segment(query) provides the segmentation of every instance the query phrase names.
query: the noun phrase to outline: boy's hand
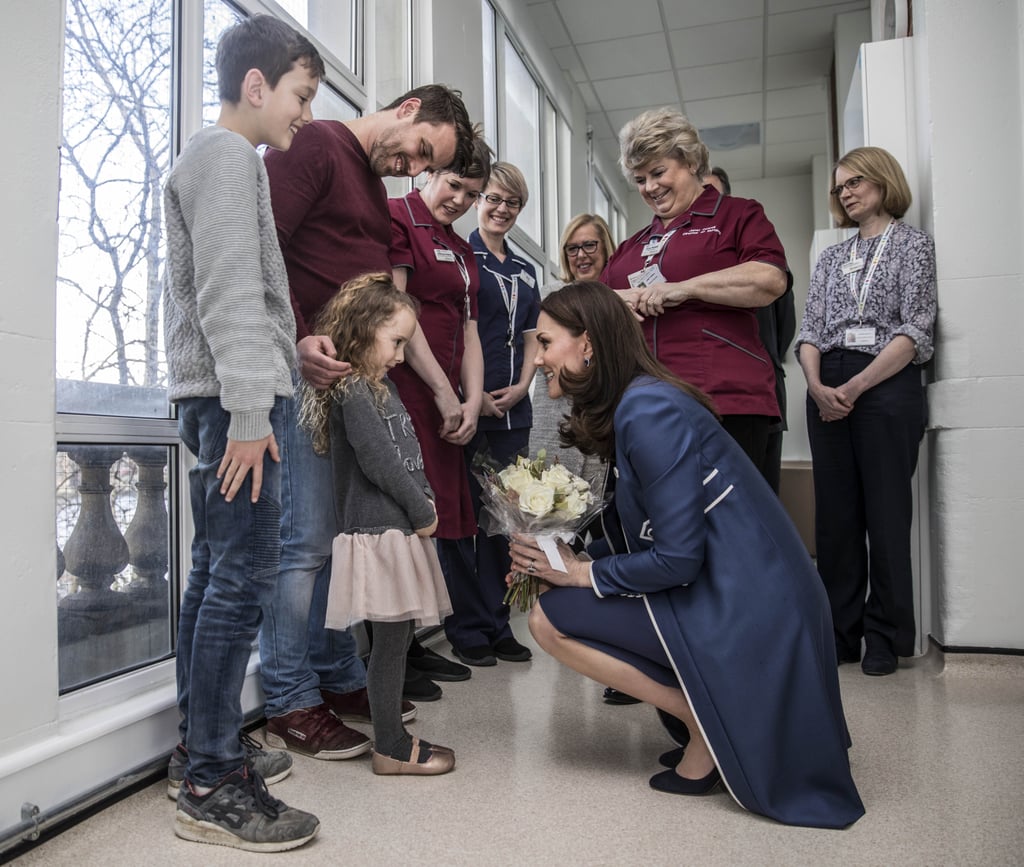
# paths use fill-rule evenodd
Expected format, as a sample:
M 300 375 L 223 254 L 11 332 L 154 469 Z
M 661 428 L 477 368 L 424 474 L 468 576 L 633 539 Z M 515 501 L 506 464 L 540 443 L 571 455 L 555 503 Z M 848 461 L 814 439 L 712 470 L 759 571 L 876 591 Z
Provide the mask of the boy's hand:
M 351 367 L 348 362 L 336 360 L 337 351 L 329 337 L 322 335 L 308 335 L 300 340 L 296 347 L 298 355 L 301 376 L 317 389 L 327 389 L 336 381 L 351 372 Z
M 280 462 L 278 447 L 274 435 L 270 434 L 266 438 L 256 441 L 240 441 L 228 439 L 225 454 L 218 468 L 217 477 L 222 482 L 220 492 L 225 498 L 226 502 L 231 502 L 251 469 L 253 473 L 251 502 L 257 503 L 262 484 L 264 454 L 268 452 L 272 460 Z

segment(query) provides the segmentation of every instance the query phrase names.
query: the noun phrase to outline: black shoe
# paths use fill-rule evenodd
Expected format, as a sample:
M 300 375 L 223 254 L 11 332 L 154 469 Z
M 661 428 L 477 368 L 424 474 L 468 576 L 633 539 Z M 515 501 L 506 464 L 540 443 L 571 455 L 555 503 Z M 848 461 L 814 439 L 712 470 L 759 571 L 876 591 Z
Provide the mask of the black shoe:
M 606 687 L 603 693 L 603 699 L 606 704 L 613 705 L 630 705 L 640 703 L 642 701 L 628 694 L 610 687 Z
M 662 754 L 659 758 L 659 762 L 663 767 L 675 769 L 683 758 L 685 748 L 678 747 Z
M 690 732 L 684 723 L 676 717 L 667 713 L 660 709 L 656 709 L 660 721 L 672 740 L 679 746 L 684 747 L 690 742 Z
M 492 646 L 493 655 L 502 661 L 516 662 L 529 661 L 532 657 L 532 651 L 528 648 L 520 643 L 513 637 L 508 637 L 495 642 Z
M 898 661 L 887 639 L 876 633 L 869 633 L 865 638 L 866 649 L 861 665 L 864 674 L 872 676 L 882 676 L 889 675 L 895 672 L 898 665 Z
M 872 676 L 883 676 L 893 674 L 898 668 L 898 658 L 888 650 L 876 650 L 867 652 L 861 664 L 863 673 Z
M 717 768 L 713 768 L 711 772 L 705 777 L 697 780 L 692 780 L 682 777 L 673 770 L 666 770 L 651 777 L 649 782 L 652 789 L 674 794 L 702 796 L 712 794 L 721 782 L 721 777 Z
M 403 688 L 402 698 L 414 702 L 429 702 L 439 700 L 442 696 L 442 688 L 423 675 L 407 666 Z
M 496 665 L 497 660 L 490 647 L 486 645 L 462 649 L 454 647 L 452 651 L 457 658 L 468 665 L 475 666 L 492 666 Z
M 420 673 L 436 681 L 451 682 L 463 681 L 471 678 L 471 670 L 466 666 L 450 660 L 427 648 L 413 645 L 407 658 L 407 668 L 411 668 Z M 415 655 L 417 648 L 420 652 L 419 655 Z

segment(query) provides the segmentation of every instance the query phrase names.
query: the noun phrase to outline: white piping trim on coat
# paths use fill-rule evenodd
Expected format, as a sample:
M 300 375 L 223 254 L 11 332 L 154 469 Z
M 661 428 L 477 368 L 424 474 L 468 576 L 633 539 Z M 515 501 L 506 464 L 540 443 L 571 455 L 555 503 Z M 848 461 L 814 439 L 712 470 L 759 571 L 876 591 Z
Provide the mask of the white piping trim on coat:
M 723 500 L 727 496 L 733 491 L 735 485 L 729 485 L 717 498 L 704 509 L 704 514 L 706 514 Z
M 698 716 L 695 710 L 684 681 L 669 650 L 651 610 L 647 594 L 642 594 L 643 601 L 652 625 L 676 676 L 678 682 L 693 716 L 698 726 L 701 735 L 711 754 L 716 767 L 719 771 L 721 779 L 730 795 L 739 806 L 745 810 L 748 810 L 738 799 L 729 784 L 727 779 L 720 766 L 711 743 L 708 739 Z
M 703 485 L 705 486 L 718 475 L 719 471 L 716 467 L 703 481 Z

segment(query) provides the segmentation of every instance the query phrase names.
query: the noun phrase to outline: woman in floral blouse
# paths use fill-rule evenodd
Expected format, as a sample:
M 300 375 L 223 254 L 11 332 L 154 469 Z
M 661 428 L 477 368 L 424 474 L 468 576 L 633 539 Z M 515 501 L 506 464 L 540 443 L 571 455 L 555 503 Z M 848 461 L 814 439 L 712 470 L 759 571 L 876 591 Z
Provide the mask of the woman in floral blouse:
M 840 226 L 859 228 L 855 236 L 822 252 L 810 283 L 803 324 L 797 339 L 798 357 L 808 385 L 807 420 L 813 462 L 816 515 L 817 564 L 830 599 L 839 663 L 860 661 L 866 675 L 886 675 L 896 671 L 898 657 L 913 654 L 915 633 L 910 544 L 913 475 L 926 420 L 925 395 L 919 367 L 931 358 L 936 305 L 934 244 L 927 234 L 900 221 L 912 197 L 904 173 L 890 153 L 874 146 L 850 150 L 834 167 L 830 207 Z M 866 650 L 861 661 L 861 638 Z

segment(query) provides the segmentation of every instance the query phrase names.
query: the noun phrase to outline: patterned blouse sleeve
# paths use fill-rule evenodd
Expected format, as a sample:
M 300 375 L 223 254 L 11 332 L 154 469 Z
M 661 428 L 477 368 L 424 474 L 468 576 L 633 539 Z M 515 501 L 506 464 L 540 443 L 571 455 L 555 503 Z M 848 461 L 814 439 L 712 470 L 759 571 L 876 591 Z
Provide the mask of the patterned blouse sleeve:
M 797 338 L 794 351 L 798 354 L 801 343 L 808 343 L 820 349 L 825 326 L 826 306 L 826 294 L 828 287 L 829 264 L 831 247 L 820 254 L 809 284 L 802 324 Z
M 907 239 L 908 245 L 901 262 L 897 277 L 900 293 L 900 312 L 902 322 L 893 330 L 893 336 L 904 335 L 912 339 L 915 345 L 915 364 L 923 364 L 931 358 L 934 350 L 933 335 L 937 306 L 934 241 L 925 232 L 913 232 Z

